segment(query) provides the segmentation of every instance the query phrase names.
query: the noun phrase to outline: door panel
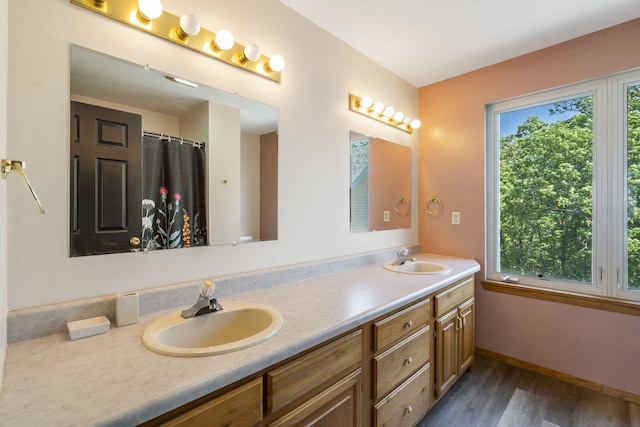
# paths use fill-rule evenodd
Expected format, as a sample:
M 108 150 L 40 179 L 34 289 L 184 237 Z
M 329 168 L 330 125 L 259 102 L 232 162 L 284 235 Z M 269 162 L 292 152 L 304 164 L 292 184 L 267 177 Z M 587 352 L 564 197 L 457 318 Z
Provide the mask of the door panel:
M 132 238 L 141 238 L 141 116 L 134 114 L 72 101 L 71 106 L 71 125 L 70 164 L 71 168 L 70 191 L 71 217 L 70 230 L 70 256 L 78 256 L 125 252 L 140 248 L 131 243 Z

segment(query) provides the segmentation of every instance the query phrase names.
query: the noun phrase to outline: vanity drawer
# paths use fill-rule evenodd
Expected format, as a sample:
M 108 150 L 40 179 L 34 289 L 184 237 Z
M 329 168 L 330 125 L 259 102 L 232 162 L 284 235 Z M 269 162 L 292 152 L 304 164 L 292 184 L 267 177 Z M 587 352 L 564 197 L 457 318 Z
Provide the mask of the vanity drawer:
M 473 276 L 467 278 L 450 288 L 438 294 L 434 297 L 435 305 L 435 316 L 437 317 L 442 315 L 457 307 L 459 305 L 474 295 L 474 281 Z
M 403 338 L 416 331 L 428 323 L 431 318 L 431 308 L 430 299 L 426 299 L 380 321 L 374 323 L 374 351 L 378 351 Z
M 361 366 L 362 356 L 362 343 L 361 330 L 355 332 L 328 344 L 289 363 L 266 374 L 267 384 L 267 398 L 269 413 L 274 412 L 284 407 L 300 397 L 324 385 L 330 384 L 346 373 L 353 371 Z
M 423 367 L 391 394 L 374 406 L 374 425 L 378 427 L 390 427 L 415 425 L 430 407 L 432 390 L 430 386 L 431 380 L 430 363 Z
M 374 367 L 376 399 L 381 397 L 395 386 L 403 381 L 413 373 L 430 359 L 430 345 L 432 336 L 430 326 L 426 326 L 418 332 L 384 352 L 374 358 Z
M 254 426 L 262 420 L 262 379 L 259 378 L 222 395 L 195 408 L 161 425 L 164 427 L 196 427 L 200 426 L 205 427 L 234 425 L 235 426 Z

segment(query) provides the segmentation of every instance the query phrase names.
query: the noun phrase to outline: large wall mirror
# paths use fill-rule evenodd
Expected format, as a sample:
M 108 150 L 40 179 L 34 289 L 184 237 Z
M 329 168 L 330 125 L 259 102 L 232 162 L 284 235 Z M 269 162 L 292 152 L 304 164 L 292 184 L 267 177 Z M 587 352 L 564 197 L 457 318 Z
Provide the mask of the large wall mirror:
M 172 75 L 78 46 L 72 45 L 70 71 L 71 110 L 70 137 L 70 256 L 77 256 L 213 245 L 234 244 L 277 239 L 278 111 L 275 107 L 209 87 L 195 84 Z
M 352 233 L 407 228 L 411 228 L 411 148 L 379 138 L 372 137 L 361 132 L 351 131 L 350 136 L 351 149 L 350 154 L 351 164 L 350 209 L 351 213 L 350 224 Z

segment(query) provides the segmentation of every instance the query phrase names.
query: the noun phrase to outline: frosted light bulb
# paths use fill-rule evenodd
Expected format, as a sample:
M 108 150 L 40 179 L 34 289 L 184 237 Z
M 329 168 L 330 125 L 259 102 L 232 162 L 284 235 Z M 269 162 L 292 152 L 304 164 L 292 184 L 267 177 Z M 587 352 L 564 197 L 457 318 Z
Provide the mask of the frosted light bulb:
M 365 109 L 369 109 L 373 104 L 373 100 L 370 96 L 366 96 L 362 98 L 361 99 L 359 103 L 360 107 L 364 108 Z
M 393 120 L 398 123 L 402 123 L 402 122 L 404 118 L 404 113 L 403 113 L 400 111 L 399 111 L 395 113 L 393 117 Z
M 280 55 L 276 54 L 271 57 L 269 61 L 268 66 L 272 71 L 279 72 L 283 70 L 285 66 L 285 62 L 284 58 Z
M 382 102 L 378 101 L 374 103 L 372 108 L 373 112 L 377 113 L 378 114 L 382 113 L 382 112 L 384 109 L 384 105 Z
M 161 16 L 163 12 L 163 8 L 160 0 L 139 0 L 138 3 L 139 13 L 147 20 L 152 20 L 157 18 Z
M 227 50 L 234 46 L 235 41 L 232 33 L 224 29 L 220 29 L 216 34 L 214 43 L 217 48 L 221 50 Z
M 403 124 L 407 126 L 410 126 L 412 119 L 408 116 L 406 116 L 403 121 Z
M 420 128 L 421 124 L 421 121 L 417 119 L 413 119 L 415 120 L 411 121 L 411 126 L 413 129 L 417 129 Z
M 247 60 L 251 61 L 255 61 L 259 59 L 261 54 L 260 49 L 257 45 L 251 43 L 244 47 L 244 55 Z
M 181 16 L 180 21 L 180 29 L 184 36 L 194 36 L 198 34 L 200 30 L 200 25 L 199 21 L 196 16 L 190 14 L 186 14 Z
M 389 118 L 393 116 L 395 112 L 395 110 L 393 107 L 389 106 L 385 108 L 383 114 L 385 117 Z

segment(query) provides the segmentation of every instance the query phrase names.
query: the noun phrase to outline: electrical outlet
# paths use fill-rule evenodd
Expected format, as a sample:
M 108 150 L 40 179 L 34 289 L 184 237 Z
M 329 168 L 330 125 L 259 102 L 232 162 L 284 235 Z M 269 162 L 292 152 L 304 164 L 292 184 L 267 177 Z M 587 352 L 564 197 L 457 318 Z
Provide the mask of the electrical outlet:
M 383 211 L 383 221 L 386 222 L 390 222 L 390 212 L 388 211 Z
M 452 225 L 460 225 L 461 219 L 460 212 L 452 212 Z

